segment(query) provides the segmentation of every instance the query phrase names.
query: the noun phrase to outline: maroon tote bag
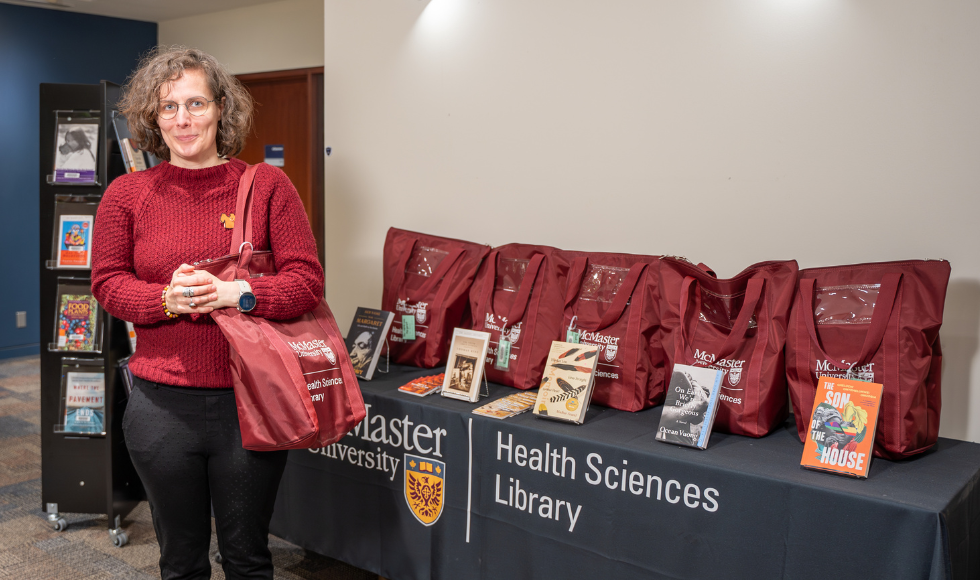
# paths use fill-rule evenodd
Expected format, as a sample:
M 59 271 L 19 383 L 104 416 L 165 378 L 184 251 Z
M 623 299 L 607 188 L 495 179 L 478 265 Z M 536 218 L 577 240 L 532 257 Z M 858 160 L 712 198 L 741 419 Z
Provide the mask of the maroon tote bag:
M 551 247 L 520 244 L 508 244 L 492 250 L 478 272 L 470 291 L 471 328 L 491 333 L 490 346 L 484 372 L 489 381 L 522 389 L 536 388 L 540 382 L 551 343 L 561 334 L 564 280 L 560 278 L 554 254 L 557 250 Z M 510 342 L 510 355 L 506 371 L 496 367 L 501 334 Z
M 661 309 L 664 351 L 668 370 L 678 363 L 724 369 L 722 391 L 714 427 L 720 431 L 755 437 L 764 436 L 784 420 L 788 414 L 784 364 L 784 351 L 787 325 L 798 269 L 796 261 L 774 261 L 755 264 L 730 279 L 718 279 L 691 263 L 676 258 L 665 258 L 661 264 Z
M 579 333 L 579 342 L 600 346 L 592 402 L 625 411 L 637 411 L 661 403 L 664 397 L 663 380 L 664 369 L 662 351 L 658 348 L 659 328 L 657 283 L 658 257 L 626 254 L 559 251 L 559 256 L 568 272 L 562 327 L 557 340 L 565 340 L 568 329 Z
M 360 390 L 341 334 L 326 301 L 322 299 L 313 311 L 287 321 L 274 321 L 252 316 L 232 308 L 217 309 L 210 314 L 230 343 L 230 356 L 236 402 L 244 448 L 259 451 L 324 447 L 337 441 L 364 419 L 366 413 Z M 236 207 L 237 218 L 233 232 L 230 255 L 194 264 L 199 269 L 206 270 L 224 281 L 276 275 L 272 252 L 252 250 L 251 189 L 257 166 L 247 168 L 241 179 Z
M 786 352 L 787 374 L 799 437 L 804 440 L 819 376 L 839 377 L 881 383 L 883 387 L 874 444 L 874 455 L 890 459 L 902 459 L 925 451 L 936 443 L 940 425 L 942 352 L 939 335 L 950 269 L 947 261 L 901 261 L 806 269 L 801 271 L 797 296 L 791 316 Z
M 490 250 L 489 246 L 448 238 L 390 228 L 385 241 L 383 260 L 384 266 L 382 308 L 395 313 L 388 338 L 390 355 L 393 362 L 427 368 L 435 367 L 445 363 L 454 329 L 463 323 L 470 287 L 478 268 Z M 414 316 L 416 339 L 408 341 L 403 338 L 402 315 Z

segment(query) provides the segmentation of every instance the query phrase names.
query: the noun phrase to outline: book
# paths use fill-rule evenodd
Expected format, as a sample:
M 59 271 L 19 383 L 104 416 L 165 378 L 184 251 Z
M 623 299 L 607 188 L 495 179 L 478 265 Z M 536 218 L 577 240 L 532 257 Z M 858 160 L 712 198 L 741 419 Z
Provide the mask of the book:
M 665 399 L 656 439 L 660 441 L 694 447 L 701 449 L 706 448 L 718 407 L 718 403 L 724 371 L 720 369 L 675 364 L 672 373 Z
M 91 268 L 91 244 L 94 219 L 94 215 L 60 215 L 59 220 L 59 247 L 56 257 L 56 268 Z
M 581 424 L 584 420 L 592 394 L 599 346 L 593 345 L 554 341 L 549 352 L 533 412 L 540 417 Z
M 439 373 L 441 374 L 422 377 L 416 379 L 398 388 L 399 391 L 404 392 L 411 395 L 423 397 L 438 392 L 442 388 L 445 376 L 445 373 Z
M 147 167 L 143 152 L 134 148 L 128 138 L 124 138 L 120 140 L 120 148 L 129 173 L 145 170 Z
M 131 349 L 131 353 L 135 353 L 136 348 L 137 340 L 134 324 L 131 322 L 126 321 L 125 324 L 127 331 L 130 345 Z
M 442 396 L 476 402 L 480 396 L 480 390 L 490 338 L 490 334 L 486 332 L 455 328 L 447 362 L 446 374 L 441 392 Z
M 92 293 L 63 293 L 59 291 L 59 300 L 56 321 L 56 341 L 54 346 L 55 350 L 70 351 L 96 351 L 100 350 L 96 340 L 98 336 L 98 322 L 99 306 Z
M 380 357 L 383 345 L 394 316 L 392 312 L 382 310 L 358 307 L 356 311 L 346 338 L 346 345 L 356 376 L 368 380 L 372 379 Z
M 105 389 L 104 372 L 67 372 L 65 380 L 65 410 L 63 431 L 67 433 L 79 433 L 100 434 L 104 432 L 105 396 Z
M 99 118 L 93 117 L 86 111 L 63 111 L 58 113 L 55 141 L 54 162 L 54 183 L 87 184 L 96 184 L 97 159 L 100 127 Z
M 860 478 L 867 478 L 872 455 L 874 437 L 882 393 L 882 384 L 821 376 L 819 379 L 801 464 L 805 468 Z
M 521 414 L 531 409 L 535 403 L 537 398 L 537 391 L 521 391 L 496 400 L 474 409 L 472 413 L 501 420 Z

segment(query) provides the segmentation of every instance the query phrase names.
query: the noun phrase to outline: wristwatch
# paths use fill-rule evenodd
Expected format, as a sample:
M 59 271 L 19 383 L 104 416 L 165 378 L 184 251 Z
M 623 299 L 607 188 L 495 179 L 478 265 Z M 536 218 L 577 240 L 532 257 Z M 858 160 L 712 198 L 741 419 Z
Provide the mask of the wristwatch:
M 245 313 L 252 311 L 256 305 L 256 299 L 254 294 L 252 293 L 251 288 L 247 281 L 238 279 L 236 281 L 239 286 L 240 292 L 237 305 L 238 311 Z

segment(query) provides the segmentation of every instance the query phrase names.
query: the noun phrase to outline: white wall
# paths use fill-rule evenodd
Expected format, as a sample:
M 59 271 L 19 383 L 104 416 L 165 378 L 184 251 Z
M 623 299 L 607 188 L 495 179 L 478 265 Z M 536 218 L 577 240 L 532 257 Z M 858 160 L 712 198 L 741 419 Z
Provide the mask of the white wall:
M 284 1 L 159 22 L 159 44 L 176 44 L 198 48 L 212 54 L 234 74 L 241 74 L 323 66 L 323 34 L 324 0 L 286 0 Z
M 980 249 L 978 229 L 980 174 L 980 34 L 980 2 L 961 0 L 933 3 L 914 0 L 745 0 L 734 2 L 643 0 L 572 1 L 564 0 L 325 0 L 326 144 L 335 150 L 326 163 L 328 297 L 344 329 L 357 305 L 380 305 L 382 247 L 386 228 L 394 226 L 493 244 L 521 241 L 573 249 L 683 255 L 729 276 L 757 260 L 797 258 L 801 267 L 912 258 L 947 258 L 953 267 L 942 337 L 946 354 L 942 435 L 980 441 Z

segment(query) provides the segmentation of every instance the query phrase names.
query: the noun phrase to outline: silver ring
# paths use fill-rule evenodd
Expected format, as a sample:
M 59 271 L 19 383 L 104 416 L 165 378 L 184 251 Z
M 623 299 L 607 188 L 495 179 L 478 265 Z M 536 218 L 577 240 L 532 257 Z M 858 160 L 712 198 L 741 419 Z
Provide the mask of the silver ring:
M 186 287 L 182 292 L 183 296 L 189 298 L 194 296 L 194 289 L 190 287 Z
M 196 308 L 196 303 L 192 302 L 190 302 L 189 305 L 190 308 Z

